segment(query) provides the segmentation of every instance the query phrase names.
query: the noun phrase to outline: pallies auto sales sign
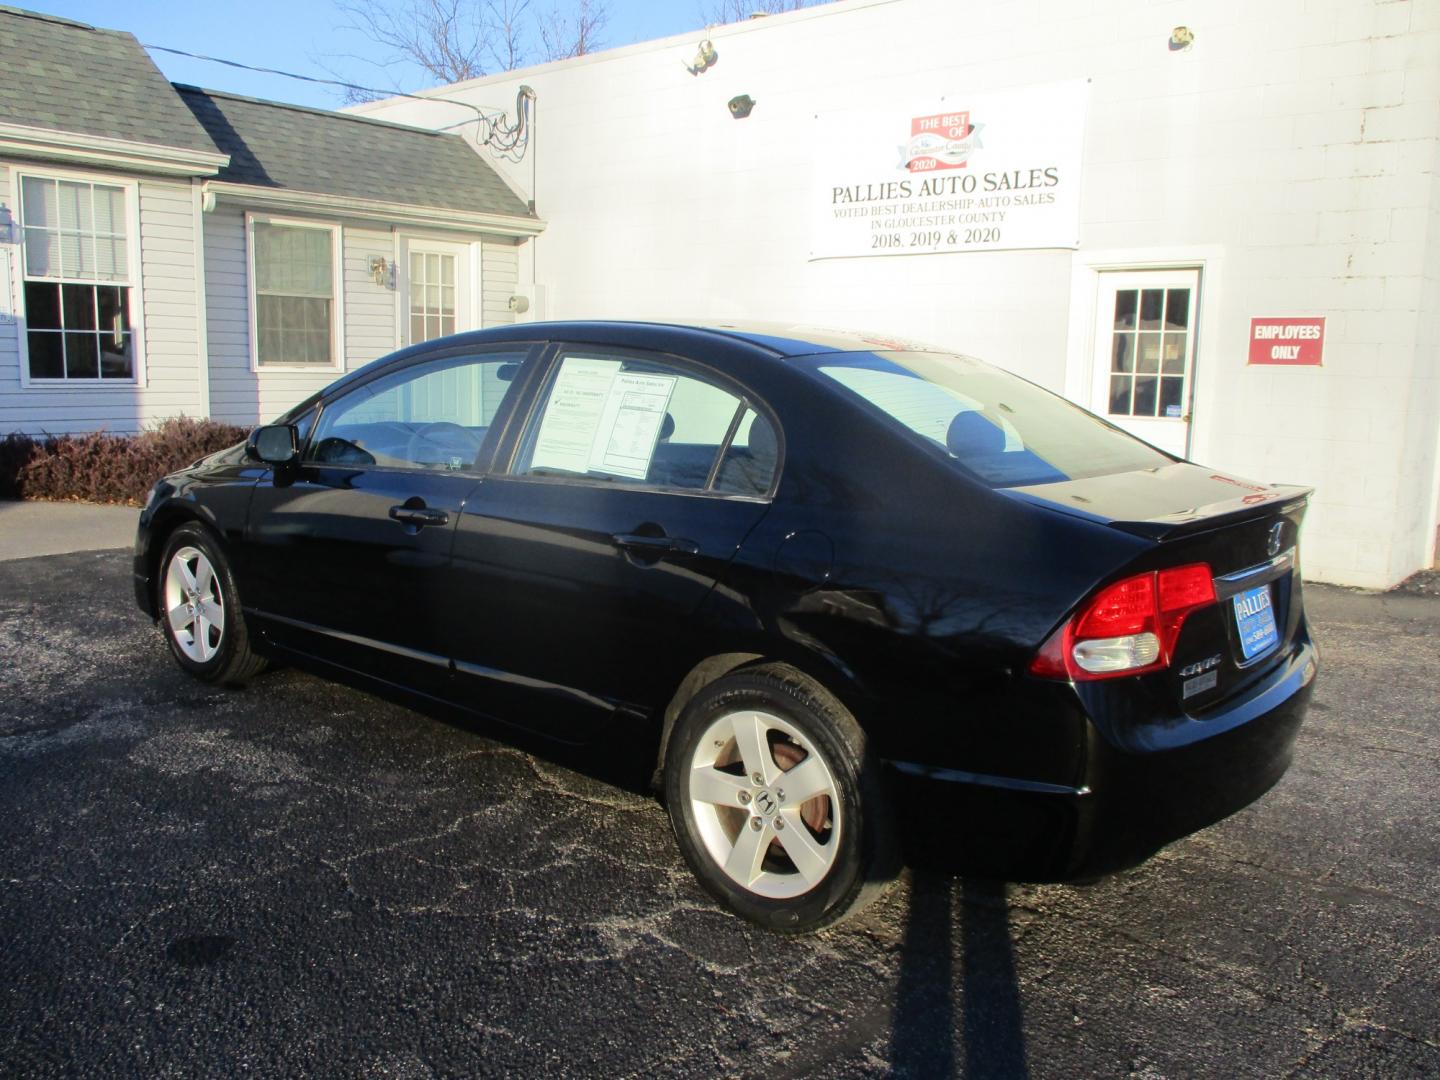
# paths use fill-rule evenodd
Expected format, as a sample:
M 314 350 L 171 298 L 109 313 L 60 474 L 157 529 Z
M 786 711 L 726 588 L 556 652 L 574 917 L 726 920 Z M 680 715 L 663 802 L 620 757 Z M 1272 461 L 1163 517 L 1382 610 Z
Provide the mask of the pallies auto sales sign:
M 1074 248 L 1078 246 L 1080 167 L 1088 83 L 1076 81 L 976 95 L 948 96 L 907 108 L 828 113 L 817 115 L 812 192 L 811 258 L 906 255 L 1023 248 Z

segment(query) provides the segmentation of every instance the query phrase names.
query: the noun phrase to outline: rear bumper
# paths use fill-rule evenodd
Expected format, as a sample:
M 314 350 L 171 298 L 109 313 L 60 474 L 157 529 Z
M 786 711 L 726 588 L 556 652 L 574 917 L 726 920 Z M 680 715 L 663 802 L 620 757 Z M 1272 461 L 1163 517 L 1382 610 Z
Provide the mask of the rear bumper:
M 888 762 L 910 841 L 910 858 L 961 873 L 1018 880 L 1064 880 L 1097 876 L 1138 864 L 1164 845 L 1214 823 L 1255 802 L 1281 779 L 1292 760 L 1294 744 L 1308 705 L 1318 662 L 1315 647 L 1307 639 L 1259 686 L 1239 702 L 1202 721 L 1216 733 L 1170 749 L 1134 753 L 1114 747 L 1091 725 L 1081 781 L 1069 786 L 963 773 L 904 762 Z

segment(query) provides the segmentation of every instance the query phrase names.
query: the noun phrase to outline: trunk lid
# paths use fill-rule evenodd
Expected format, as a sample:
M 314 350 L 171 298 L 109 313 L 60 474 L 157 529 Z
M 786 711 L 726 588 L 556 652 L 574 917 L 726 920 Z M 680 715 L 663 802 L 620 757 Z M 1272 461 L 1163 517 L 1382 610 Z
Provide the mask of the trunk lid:
M 1009 495 L 1153 540 L 1165 540 L 1188 533 L 1204 531 L 1275 514 L 1282 505 L 1308 498 L 1311 489 L 1288 485 L 1265 485 L 1186 462 L 1177 462 L 1156 468 L 1050 483 L 1003 489 Z
M 1150 694 L 1182 713 L 1199 717 L 1252 685 L 1292 651 L 1303 625 L 1297 539 L 1311 492 L 1308 488 L 1285 485 L 1263 485 L 1182 461 L 1158 468 L 1005 490 L 1012 497 L 1152 540 L 1155 544 L 1115 577 L 1201 562 L 1210 565 L 1219 602 L 1191 613 L 1183 625 L 1167 669 L 1138 677 Z

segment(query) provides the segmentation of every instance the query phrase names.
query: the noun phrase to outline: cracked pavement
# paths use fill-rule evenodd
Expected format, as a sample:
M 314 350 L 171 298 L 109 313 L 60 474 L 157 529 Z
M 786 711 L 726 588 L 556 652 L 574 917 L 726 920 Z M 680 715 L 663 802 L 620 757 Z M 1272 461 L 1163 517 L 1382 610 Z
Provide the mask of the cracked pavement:
M 779 939 L 716 910 L 685 870 L 658 802 L 562 755 L 517 748 L 480 729 L 287 669 L 265 674 L 243 692 L 212 689 L 184 677 L 130 597 L 128 552 L 95 552 L 0 562 L 0 1073 L 18 1076 L 309 1076 L 419 1078 L 489 1075 L 718 1076 L 1411 1076 L 1440 1075 L 1440 812 L 1440 717 L 1432 671 L 1440 635 L 1440 598 L 1306 588 L 1325 664 L 1294 767 L 1257 806 L 1169 848 L 1138 870 L 1085 887 L 1006 885 L 913 872 L 860 919 L 809 939 Z

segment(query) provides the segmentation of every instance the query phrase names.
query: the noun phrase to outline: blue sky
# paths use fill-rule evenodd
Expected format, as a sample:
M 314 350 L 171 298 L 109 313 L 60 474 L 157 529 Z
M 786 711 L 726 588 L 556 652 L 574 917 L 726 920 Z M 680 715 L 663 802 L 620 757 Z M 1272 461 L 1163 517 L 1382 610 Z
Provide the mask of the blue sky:
M 386 88 L 393 82 L 384 71 L 343 54 L 383 58 L 383 52 L 358 34 L 340 30 L 345 20 L 329 0 L 130 0 L 122 5 L 108 0 L 8 0 L 19 6 L 100 26 L 129 31 L 143 42 L 319 77 L 332 77 L 323 66 L 327 64 L 352 82 Z M 276 76 L 262 75 L 153 51 L 152 58 L 170 80 L 266 98 L 331 108 L 341 105 L 340 90 Z M 607 48 L 698 29 L 703 23 L 698 0 L 607 0 L 610 17 L 602 36 Z M 413 89 L 426 83 L 417 74 L 401 72 L 402 88 Z M 548 6 L 546 0 L 536 0 L 536 7 Z

